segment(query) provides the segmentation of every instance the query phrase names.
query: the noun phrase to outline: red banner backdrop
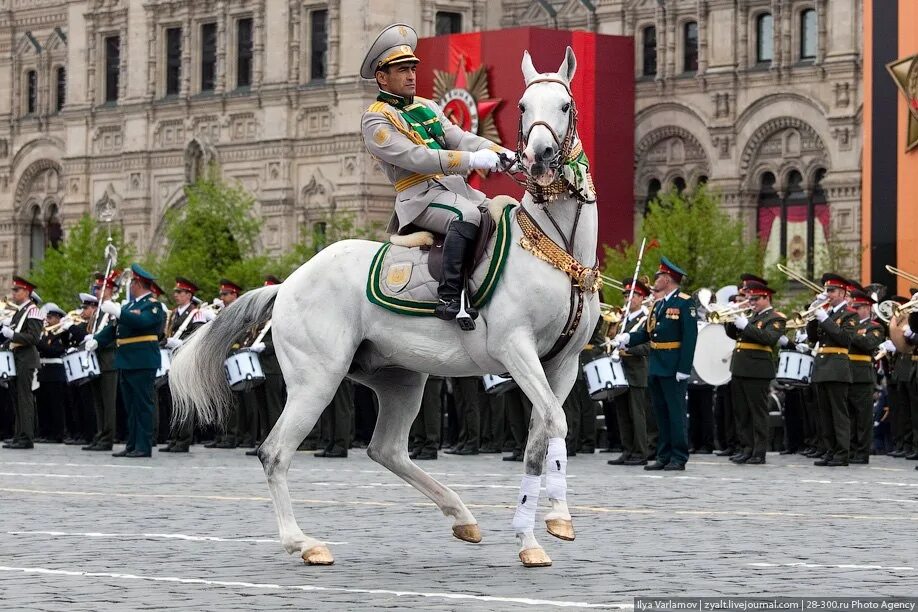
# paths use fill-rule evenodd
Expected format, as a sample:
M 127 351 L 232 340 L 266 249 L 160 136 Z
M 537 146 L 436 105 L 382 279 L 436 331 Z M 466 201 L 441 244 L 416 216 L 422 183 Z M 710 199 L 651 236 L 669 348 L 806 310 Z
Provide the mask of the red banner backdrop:
M 451 35 L 420 40 L 416 53 L 422 60 L 418 73 L 418 92 L 422 96 L 436 99 L 435 93 L 435 71 L 449 73 L 457 78 L 451 87 L 458 89 L 475 79 L 469 79 L 463 84 L 463 77 L 484 66 L 486 74 L 487 96 L 483 99 L 474 99 L 480 126 L 487 127 L 485 117 L 492 117 L 502 145 L 512 149 L 516 149 L 519 115 L 517 104 L 525 89 L 520 66 L 524 50 L 529 50 L 536 68 L 541 72 L 555 72 L 563 61 L 565 48 L 570 44 L 577 58 L 577 70 L 572 87 L 578 110 L 578 132 L 590 161 L 599 207 L 599 244 L 614 245 L 633 238 L 634 75 L 633 38 L 600 34 L 532 28 L 520 28 L 507 30 Z M 492 175 L 484 179 L 473 175 L 472 183 L 489 195 L 508 194 L 518 198 L 522 195 L 520 187 L 506 176 Z M 457 101 L 455 119 L 468 119 L 469 114 L 461 112 Z M 462 95 L 468 101 L 474 97 Z

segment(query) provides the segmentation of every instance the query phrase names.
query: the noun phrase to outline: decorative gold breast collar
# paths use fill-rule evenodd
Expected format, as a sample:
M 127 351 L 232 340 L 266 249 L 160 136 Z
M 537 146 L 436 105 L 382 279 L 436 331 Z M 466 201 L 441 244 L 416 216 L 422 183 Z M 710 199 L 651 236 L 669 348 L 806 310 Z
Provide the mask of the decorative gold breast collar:
M 520 208 L 517 214 L 517 221 L 524 235 L 520 240 L 520 246 L 538 258 L 547 262 L 570 277 L 583 292 L 591 293 L 600 291 L 603 285 L 599 270 L 598 263 L 594 268 L 586 267 L 543 232 L 525 209 Z

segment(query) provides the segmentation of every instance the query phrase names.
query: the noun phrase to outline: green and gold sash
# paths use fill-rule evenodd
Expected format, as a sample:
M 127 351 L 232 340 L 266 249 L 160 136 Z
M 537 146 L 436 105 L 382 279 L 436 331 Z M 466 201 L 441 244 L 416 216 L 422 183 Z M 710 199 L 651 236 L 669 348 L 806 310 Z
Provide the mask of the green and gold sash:
M 429 148 L 438 150 L 446 148 L 445 134 L 437 114 L 425 104 L 381 91 L 376 99 L 398 109 L 409 126 L 419 136 L 416 140 Z

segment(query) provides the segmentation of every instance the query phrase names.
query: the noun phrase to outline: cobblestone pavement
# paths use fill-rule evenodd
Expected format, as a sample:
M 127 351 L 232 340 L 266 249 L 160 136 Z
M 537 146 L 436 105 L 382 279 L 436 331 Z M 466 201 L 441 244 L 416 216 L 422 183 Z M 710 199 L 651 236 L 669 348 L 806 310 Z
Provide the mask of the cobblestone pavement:
M 237 451 L 194 449 L 191 454 L 128 460 L 57 445 L 41 445 L 30 451 L 0 451 L 0 609 L 9 610 L 167 609 L 171 610 L 298 609 L 359 610 L 394 609 L 483 610 L 553 609 L 561 606 L 630 607 L 634 595 L 915 595 L 918 590 L 918 475 L 913 463 L 875 457 L 869 467 L 815 468 L 804 458 L 769 455 L 767 466 L 735 466 L 713 456 L 694 456 L 685 473 L 660 475 L 633 468 L 606 466 L 609 455 L 577 456 L 569 461 L 569 496 L 578 539 L 568 544 L 544 534 L 539 538 L 555 562 L 549 569 L 522 569 L 509 527 L 522 464 L 502 462 L 499 455 L 447 456 L 421 465 L 457 491 L 479 519 L 485 540 L 476 546 L 452 538 L 449 522 L 422 496 L 356 450 L 349 459 L 321 459 L 299 452 L 291 469 L 290 486 L 298 519 L 307 533 L 329 541 L 337 563 L 331 567 L 307 567 L 281 550 L 263 473 L 257 459 Z

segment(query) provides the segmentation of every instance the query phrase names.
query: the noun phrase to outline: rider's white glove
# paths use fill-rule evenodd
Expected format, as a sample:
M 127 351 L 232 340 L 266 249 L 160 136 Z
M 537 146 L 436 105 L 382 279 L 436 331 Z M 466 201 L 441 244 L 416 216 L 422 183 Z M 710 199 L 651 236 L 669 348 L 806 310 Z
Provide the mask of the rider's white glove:
M 892 341 L 888 339 L 881 343 L 880 348 L 884 350 L 889 354 L 895 353 L 897 349 L 895 345 Z
M 821 308 L 815 311 L 815 317 L 819 322 L 823 322 L 829 318 L 829 314 L 827 310 Z
M 262 353 L 266 348 L 265 342 L 257 342 L 252 344 L 249 348 L 250 351 L 257 353 Z
M 626 347 L 630 340 L 630 333 L 619 333 L 613 340 L 613 345 L 616 347 Z
M 734 324 L 737 329 L 741 330 L 745 329 L 748 325 L 749 321 L 746 317 L 740 314 L 736 316 L 734 320 Z
M 166 340 L 166 347 L 169 349 L 176 349 L 180 347 L 184 344 L 184 341 L 178 338 L 171 337 Z
M 489 149 L 485 149 L 476 151 L 470 153 L 470 167 L 474 170 L 480 170 L 495 171 L 499 170 L 501 165 L 500 158 L 497 153 Z
M 690 377 L 690 375 L 685 373 L 677 372 L 675 376 L 677 382 L 682 382 L 688 380 Z
M 798 343 L 795 348 L 799 352 L 804 354 L 808 354 L 811 352 L 811 348 L 806 344 L 802 343 Z
M 781 336 L 778 342 L 779 346 L 782 347 L 786 347 L 789 343 L 789 338 L 785 336 Z
M 92 336 L 88 336 L 84 339 L 84 343 L 83 343 L 85 350 L 91 352 L 96 350 L 99 345 L 97 340 Z
M 120 318 L 121 310 L 121 306 L 118 304 L 110 300 L 101 303 L 100 310 L 116 319 Z

